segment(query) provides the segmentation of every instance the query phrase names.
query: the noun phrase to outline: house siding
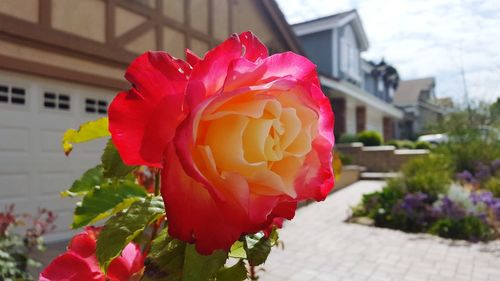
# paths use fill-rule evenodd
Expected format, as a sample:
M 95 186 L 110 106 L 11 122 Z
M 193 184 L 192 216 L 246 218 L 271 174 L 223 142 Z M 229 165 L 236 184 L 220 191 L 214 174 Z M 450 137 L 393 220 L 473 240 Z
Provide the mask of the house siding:
M 299 39 L 308 58 L 316 64 L 319 72 L 333 77 L 333 59 L 331 50 L 333 49 L 332 42 L 333 42 L 332 37 L 333 35 L 331 30 L 326 30 L 328 31 L 323 31 L 300 36 Z

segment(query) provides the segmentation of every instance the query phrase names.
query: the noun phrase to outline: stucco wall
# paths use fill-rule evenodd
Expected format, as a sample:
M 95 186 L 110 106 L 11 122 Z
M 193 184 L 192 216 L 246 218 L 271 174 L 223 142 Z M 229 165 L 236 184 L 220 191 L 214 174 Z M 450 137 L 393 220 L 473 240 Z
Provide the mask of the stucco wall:
M 379 132 L 383 135 L 383 114 L 381 111 L 369 106 L 367 106 L 359 102 L 354 99 L 349 97 L 345 97 L 346 103 L 346 133 L 351 134 L 356 134 L 356 106 L 366 106 L 366 130 L 373 130 Z
M 383 116 L 382 112 L 375 109 L 371 107 L 367 107 L 366 118 L 366 130 L 380 132 L 382 136 L 383 134 Z

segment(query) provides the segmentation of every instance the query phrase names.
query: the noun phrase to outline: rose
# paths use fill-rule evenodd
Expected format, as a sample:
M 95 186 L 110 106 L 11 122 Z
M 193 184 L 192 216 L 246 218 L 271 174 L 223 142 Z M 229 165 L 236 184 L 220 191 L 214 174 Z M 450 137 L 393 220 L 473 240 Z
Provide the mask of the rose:
M 232 37 L 210 51 L 201 59 L 187 50 L 187 63 L 162 52 L 148 52 L 136 59 L 127 70 L 126 77 L 134 86 L 130 91 L 120 93 L 111 104 L 109 112 L 109 127 L 113 141 L 125 163 L 131 165 L 145 165 L 162 168 L 161 185 L 171 236 L 196 244 L 197 251 L 205 255 L 217 249 L 228 249 L 242 234 L 255 232 L 268 228 L 275 218 L 293 218 L 298 201 L 308 199 L 323 200 L 333 186 L 332 158 L 333 136 L 333 115 L 329 101 L 321 91 L 315 67 L 308 59 L 290 52 L 268 56 L 266 47 L 249 31 Z
M 87 227 L 85 231 L 74 236 L 70 242 L 67 251 L 53 260 L 49 265 L 40 275 L 39 281 L 102 281 L 106 280 L 115 281 L 125 281 L 132 280 L 134 275 L 140 272 L 144 266 L 144 258 L 138 245 L 134 243 L 130 243 L 125 247 L 120 256 L 112 260 L 108 268 L 107 275 L 100 270 L 95 253 L 96 249 L 96 240 L 101 228 Z

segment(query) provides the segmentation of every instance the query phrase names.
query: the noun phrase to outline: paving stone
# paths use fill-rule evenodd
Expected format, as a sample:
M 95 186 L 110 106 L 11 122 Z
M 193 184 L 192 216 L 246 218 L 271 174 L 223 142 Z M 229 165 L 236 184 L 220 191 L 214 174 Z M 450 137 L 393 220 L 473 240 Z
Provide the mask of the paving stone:
M 453 241 L 425 234 L 409 234 L 398 231 L 347 223 L 343 222 L 350 215 L 350 208 L 359 202 L 363 194 L 381 189 L 385 183 L 381 181 L 360 181 L 331 195 L 323 202 L 308 205 L 298 210 L 294 220 L 286 223 L 280 233 L 280 238 L 285 244 L 285 250 L 274 249 L 264 267 L 266 271 L 260 273 L 260 281 L 299 280 L 352 281 L 452 281 L 500 281 L 500 241 L 486 244 L 472 244 L 460 241 Z

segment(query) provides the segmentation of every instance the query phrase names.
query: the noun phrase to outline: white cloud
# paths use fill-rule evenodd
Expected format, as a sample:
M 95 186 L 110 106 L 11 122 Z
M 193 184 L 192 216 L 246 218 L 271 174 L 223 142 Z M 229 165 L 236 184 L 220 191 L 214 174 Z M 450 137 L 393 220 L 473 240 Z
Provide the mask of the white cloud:
M 291 24 L 352 9 L 358 10 L 370 41 L 370 48 L 363 56 L 368 59 L 379 60 L 383 57 L 388 62 L 395 65 L 403 79 L 409 79 L 430 76 L 435 76 L 437 80 L 437 96 L 451 96 L 457 101 L 462 101 L 464 91 L 461 73 L 461 68 L 465 69 L 467 88 L 471 99 L 490 101 L 500 97 L 500 1 L 491 0 L 336 0 L 277 0 Z

